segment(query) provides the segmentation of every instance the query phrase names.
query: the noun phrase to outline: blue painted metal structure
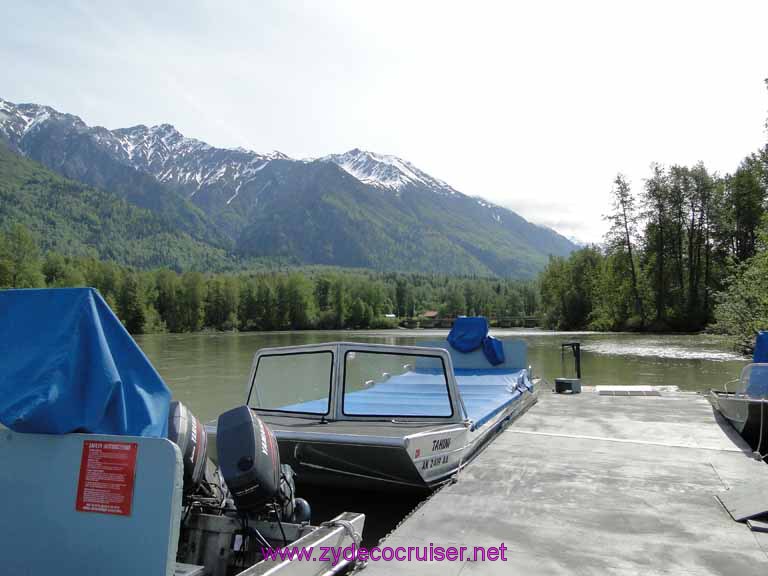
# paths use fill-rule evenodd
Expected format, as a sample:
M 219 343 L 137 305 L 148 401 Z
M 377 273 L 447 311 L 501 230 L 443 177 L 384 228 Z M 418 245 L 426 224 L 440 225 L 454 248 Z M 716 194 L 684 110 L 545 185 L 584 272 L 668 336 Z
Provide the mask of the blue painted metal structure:
M 113 576 L 169 576 L 173 574 L 179 533 L 183 477 L 181 456 L 178 447 L 166 439 L 141 437 L 73 434 L 61 435 L 19 434 L 6 429 L 0 430 L 0 573 L 14 576 L 51 575 L 66 576 L 108 575 Z M 84 440 L 136 442 L 138 447 L 131 516 L 123 516 L 76 511 L 76 501 L 82 450 Z

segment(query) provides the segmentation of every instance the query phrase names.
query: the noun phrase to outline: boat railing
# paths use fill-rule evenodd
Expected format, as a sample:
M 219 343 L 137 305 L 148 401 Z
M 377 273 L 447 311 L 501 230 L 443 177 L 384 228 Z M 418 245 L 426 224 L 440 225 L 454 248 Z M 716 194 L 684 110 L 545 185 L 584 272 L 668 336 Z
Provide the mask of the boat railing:
M 726 394 L 730 393 L 728 389 L 728 385 L 730 384 L 734 384 L 740 382 L 740 378 L 735 378 L 733 379 L 728 381 L 723 384 L 724 390 Z

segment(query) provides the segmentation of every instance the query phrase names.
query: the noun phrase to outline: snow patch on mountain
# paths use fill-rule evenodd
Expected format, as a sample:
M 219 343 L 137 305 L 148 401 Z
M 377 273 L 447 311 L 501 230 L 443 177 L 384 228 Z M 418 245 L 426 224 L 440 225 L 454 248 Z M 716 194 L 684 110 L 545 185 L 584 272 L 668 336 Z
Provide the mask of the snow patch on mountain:
M 420 185 L 425 186 L 435 191 L 450 194 L 457 194 L 455 190 L 446 183 L 425 173 L 407 161 L 392 155 L 386 155 L 358 149 L 357 148 L 341 154 L 333 154 L 318 159 L 322 161 L 329 161 L 335 163 L 345 171 L 363 183 L 385 189 L 393 190 L 398 193 L 410 185 Z

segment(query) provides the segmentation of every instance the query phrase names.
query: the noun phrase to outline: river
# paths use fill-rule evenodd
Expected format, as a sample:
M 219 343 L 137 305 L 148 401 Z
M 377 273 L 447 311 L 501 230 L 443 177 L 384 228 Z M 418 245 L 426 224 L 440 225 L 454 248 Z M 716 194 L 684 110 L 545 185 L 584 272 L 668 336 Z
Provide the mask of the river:
M 570 355 L 563 361 L 560 348 L 561 342 L 578 341 L 582 343 L 582 382 L 586 385 L 623 385 L 628 384 L 675 385 L 685 390 L 705 391 L 711 388 L 721 388 L 723 383 L 736 377 L 747 360 L 733 352 L 727 340 L 713 335 L 667 335 L 592 333 L 558 333 L 533 329 L 529 330 L 493 330 L 492 335 L 525 339 L 529 348 L 529 362 L 536 373 L 550 382 L 556 377 L 572 375 L 573 363 Z M 135 338 L 171 388 L 175 398 L 185 403 L 204 421 L 214 419 L 222 412 L 245 401 L 246 383 L 253 356 L 262 347 L 316 343 L 341 340 L 393 344 L 417 344 L 419 340 L 444 338 L 448 331 L 428 331 L 390 330 L 379 331 L 156 334 L 139 336 Z

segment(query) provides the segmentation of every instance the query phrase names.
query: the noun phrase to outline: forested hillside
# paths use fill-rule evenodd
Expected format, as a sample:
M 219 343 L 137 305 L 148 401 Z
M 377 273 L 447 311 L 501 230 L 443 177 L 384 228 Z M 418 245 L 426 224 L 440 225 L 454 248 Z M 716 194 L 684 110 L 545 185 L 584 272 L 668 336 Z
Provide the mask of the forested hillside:
M 736 336 L 742 349 L 749 349 L 757 329 L 768 329 L 768 220 L 765 215 L 768 198 L 768 146 L 745 158 L 732 174 L 719 175 L 709 172 L 703 164 L 692 166 L 654 166 L 640 191 L 633 191 L 620 174 L 614 184 L 612 210 L 607 217 L 612 225 L 602 247 L 590 246 L 575 252 L 568 258 L 552 258 L 540 278 L 544 322 L 546 326 L 564 329 L 694 331 L 706 328 Z
M 280 271 L 231 274 L 178 273 L 166 268 L 143 271 L 90 257 L 68 257 L 54 251 L 42 255 L 34 235 L 21 224 L 16 224 L 6 233 L 0 233 L 0 288 L 93 286 L 97 288 L 132 333 L 171 331 L 186 332 L 205 329 L 224 330 L 263 330 L 357 328 L 388 328 L 405 318 L 415 316 L 428 309 L 439 310 L 443 315 L 480 314 L 495 318 L 534 315 L 538 304 L 536 284 L 505 279 L 453 278 L 440 275 L 383 273 L 322 268 L 318 267 Z M 386 318 L 387 314 L 397 314 L 398 320 Z
M 55 250 L 71 255 L 88 255 L 142 268 L 167 266 L 178 269 L 195 268 L 209 270 L 216 270 L 233 265 L 224 250 L 194 239 L 163 216 L 149 210 L 138 207 L 115 195 L 56 175 L 39 164 L 15 154 L 0 142 L 0 229 L 10 229 L 15 224 L 21 224 L 33 231 L 44 251 Z

